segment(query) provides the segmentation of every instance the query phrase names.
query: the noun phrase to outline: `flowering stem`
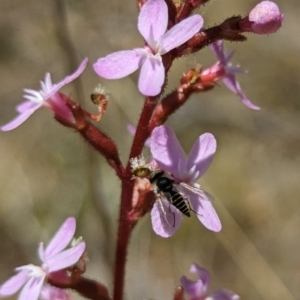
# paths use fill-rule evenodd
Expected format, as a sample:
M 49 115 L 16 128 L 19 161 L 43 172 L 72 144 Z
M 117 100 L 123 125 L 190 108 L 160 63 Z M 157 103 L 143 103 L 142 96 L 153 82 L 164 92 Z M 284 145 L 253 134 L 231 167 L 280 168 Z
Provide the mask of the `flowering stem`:
M 114 289 L 113 300 L 122 300 L 123 298 L 125 271 L 126 260 L 127 254 L 127 250 L 129 243 L 131 231 L 134 223 L 128 219 L 128 213 L 131 209 L 131 204 L 133 185 L 131 178 L 127 178 L 122 181 L 122 189 L 120 211 L 120 215 L 118 231 L 115 261 L 114 282 Z
M 132 209 L 132 201 L 133 185 L 132 176 L 130 168 L 130 161 L 129 161 L 126 169 L 122 175 L 122 183 L 121 202 L 119 216 L 119 224 L 117 236 L 117 242 L 115 258 L 114 283 L 114 291 L 113 300 L 122 300 L 123 298 L 125 271 L 127 252 L 131 232 L 137 220 L 130 218 L 130 213 Z M 149 136 L 148 125 L 152 116 L 154 108 L 157 104 L 157 98 L 153 98 L 147 97 L 145 101 L 144 105 L 136 131 L 130 154 L 130 158 L 140 155 L 146 140 Z
M 144 146 L 145 142 L 149 137 L 151 133 L 152 132 L 148 130 L 148 125 L 152 116 L 154 110 L 157 104 L 157 97 L 146 97 L 146 100 L 145 100 L 143 109 L 136 129 L 136 133 L 134 139 L 131 149 L 130 156 L 129 155 L 130 158 L 137 157 L 141 152 Z M 128 161 L 128 164 L 126 170 L 127 172 L 130 171 L 130 161 Z

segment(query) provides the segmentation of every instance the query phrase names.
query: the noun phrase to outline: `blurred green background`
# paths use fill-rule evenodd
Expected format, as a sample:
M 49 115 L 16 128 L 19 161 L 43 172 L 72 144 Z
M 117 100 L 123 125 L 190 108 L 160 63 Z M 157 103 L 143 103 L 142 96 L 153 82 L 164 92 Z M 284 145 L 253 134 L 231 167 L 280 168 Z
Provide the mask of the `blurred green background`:
M 245 107 L 238 98 L 221 84 L 210 92 L 193 96 L 187 104 L 169 119 L 168 124 L 173 127 L 184 148 L 188 152 L 196 138 L 204 132 L 212 132 L 218 140 L 217 153 L 210 168 L 200 182 L 215 198 L 214 204 L 223 224 L 223 230 L 217 234 L 206 230 L 195 217 L 185 220 L 179 230 L 172 238 L 164 239 L 153 234 L 149 216 L 142 219 L 134 231 L 130 248 L 126 282 L 126 299 L 170 299 L 181 275 L 188 275 L 189 266 L 195 262 L 209 270 L 212 275 L 211 289 L 226 287 L 234 291 L 244 299 L 268 299 L 279 300 L 300 299 L 300 196 L 300 155 L 300 49 L 299 26 L 300 6 L 298 0 L 276 1 L 285 15 L 284 27 L 277 33 L 269 36 L 248 35 L 249 39 L 246 43 L 225 43 L 225 48 L 237 50 L 233 61 L 249 71 L 249 75 L 240 75 L 239 79 L 244 91 L 254 104 L 261 106 L 262 111 L 253 111 Z M 39 241 L 47 242 L 67 216 L 76 216 L 79 234 L 85 238 L 90 259 L 87 275 L 112 287 L 112 271 L 119 198 L 119 182 L 102 157 L 87 145 L 79 135 L 54 121 L 51 112 L 42 108 L 15 131 L 1 133 L 0 158 L 0 283 L 13 275 L 13 268 L 28 263 L 38 263 L 36 252 Z M 89 96 L 99 81 L 112 91 L 108 109 L 102 121 L 97 125 L 117 142 L 124 163 L 127 158 L 132 140 L 126 129 L 127 124 L 136 124 L 143 101 L 136 88 L 137 74 L 115 81 L 101 80 L 93 71 L 91 66 L 98 58 L 111 52 L 140 46 L 144 44 L 136 28 L 137 12 L 135 1 L 71 0 L 0 0 L 0 124 L 4 124 L 15 116 L 14 106 L 22 102 L 22 88 L 39 89 L 39 82 L 47 71 L 56 83 L 76 69 L 81 59 L 87 56 L 90 60 L 88 68 L 77 81 L 62 90 L 90 111 L 97 112 Z M 246 15 L 257 2 L 250 0 L 213 0 L 201 9 L 206 27 L 214 25 L 233 15 Z M 175 88 L 182 73 L 200 62 L 205 68 L 215 61 L 208 48 L 199 53 L 178 61 L 173 65 L 169 79 L 168 90 Z

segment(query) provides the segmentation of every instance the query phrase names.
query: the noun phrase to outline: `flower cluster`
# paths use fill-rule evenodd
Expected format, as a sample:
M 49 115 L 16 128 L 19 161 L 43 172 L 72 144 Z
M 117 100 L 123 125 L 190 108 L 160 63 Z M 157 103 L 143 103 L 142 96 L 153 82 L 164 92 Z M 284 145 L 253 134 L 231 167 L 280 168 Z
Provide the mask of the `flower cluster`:
M 138 88 L 143 95 L 150 96 L 155 96 L 159 94 L 165 81 L 165 68 L 163 63 L 162 56 L 177 47 L 183 44 L 195 35 L 201 28 L 203 24 L 203 18 L 199 15 L 195 15 L 185 19 L 168 30 L 168 9 L 164 0 L 149 0 L 142 6 L 138 20 L 138 29 L 145 40 L 146 44 L 143 48 L 136 48 L 132 50 L 120 51 L 99 59 L 94 65 L 94 70 L 100 76 L 109 79 L 118 79 L 126 76 L 141 68 L 138 84 Z
M 22 289 L 17 300 L 37 300 L 40 296 L 45 300 L 51 300 L 55 299 L 62 300 L 67 300 L 69 296 L 65 291 L 50 286 L 46 283 L 49 278 L 53 280 L 66 280 L 69 276 L 66 269 L 77 263 L 85 251 L 85 242 L 80 242 L 76 245 L 67 249 L 66 248 L 73 238 L 76 230 L 76 222 L 74 218 L 70 216 L 62 225 L 55 234 L 45 249 L 44 244 L 40 243 L 38 250 L 39 259 L 41 260 L 41 265 L 38 266 L 31 264 L 19 267 L 15 269 L 18 273 L 0 286 L 0 297 L 5 297 L 10 296 Z

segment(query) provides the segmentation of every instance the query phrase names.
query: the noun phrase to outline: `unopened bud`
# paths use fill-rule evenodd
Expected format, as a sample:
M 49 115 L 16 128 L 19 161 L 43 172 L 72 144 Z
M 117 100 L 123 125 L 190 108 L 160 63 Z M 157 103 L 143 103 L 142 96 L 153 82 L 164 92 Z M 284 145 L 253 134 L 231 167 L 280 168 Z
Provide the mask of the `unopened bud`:
M 276 32 L 282 25 L 284 19 L 284 15 L 280 11 L 278 7 L 274 2 L 270 1 L 263 1 L 255 6 L 251 11 L 247 17 L 239 21 L 239 25 L 242 30 L 259 34 L 270 34 Z

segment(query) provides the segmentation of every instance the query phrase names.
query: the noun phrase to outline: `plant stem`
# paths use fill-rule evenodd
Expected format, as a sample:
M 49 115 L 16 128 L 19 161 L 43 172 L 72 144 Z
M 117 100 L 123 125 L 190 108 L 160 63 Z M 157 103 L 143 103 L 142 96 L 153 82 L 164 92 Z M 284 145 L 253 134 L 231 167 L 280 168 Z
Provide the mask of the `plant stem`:
M 114 280 L 114 291 L 113 300 L 122 300 L 123 298 L 124 285 L 127 250 L 129 243 L 131 231 L 134 223 L 127 218 L 128 213 L 131 208 L 131 204 L 133 185 L 131 178 L 129 179 L 124 179 L 122 182 L 122 190 L 120 210 L 120 215 L 118 231 L 117 240 L 115 261 Z
M 129 214 L 132 208 L 132 201 L 133 185 L 132 176 L 130 168 L 130 158 L 128 161 L 127 168 L 123 171 L 122 178 L 122 185 L 121 200 L 119 216 L 119 224 L 117 236 L 117 241 L 115 258 L 114 281 L 114 291 L 113 300 L 123 300 L 126 262 L 127 253 L 131 232 L 137 221 L 129 218 Z M 157 98 L 146 97 L 144 105 L 136 131 L 129 158 L 135 157 L 141 154 L 144 145 L 146 140 L 149 136 L 148 126 L 154 109 L 157 104 Z

